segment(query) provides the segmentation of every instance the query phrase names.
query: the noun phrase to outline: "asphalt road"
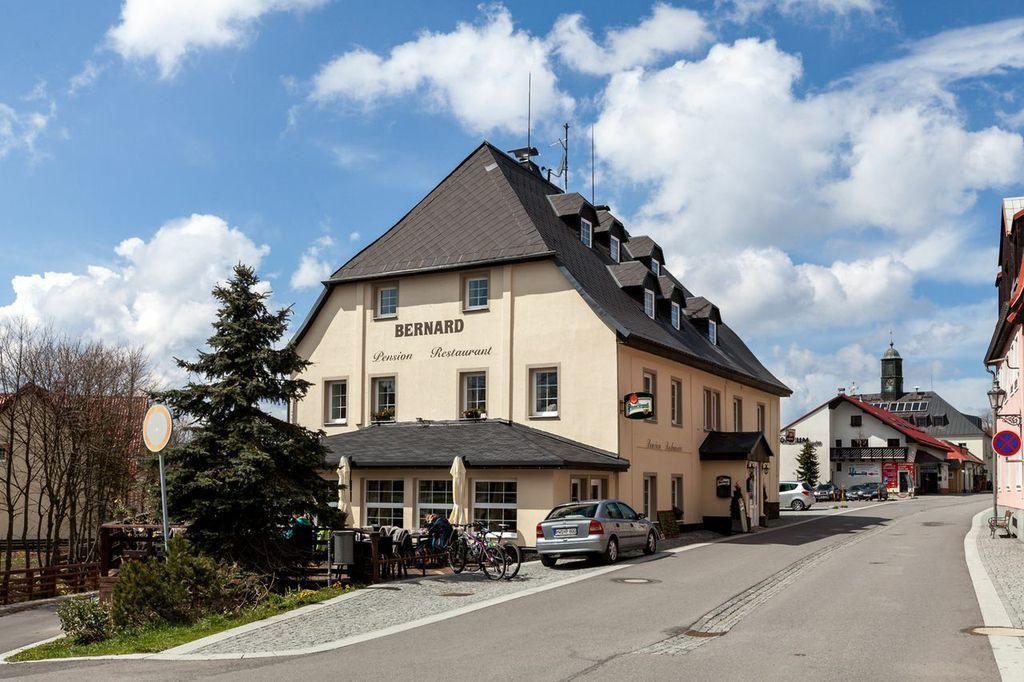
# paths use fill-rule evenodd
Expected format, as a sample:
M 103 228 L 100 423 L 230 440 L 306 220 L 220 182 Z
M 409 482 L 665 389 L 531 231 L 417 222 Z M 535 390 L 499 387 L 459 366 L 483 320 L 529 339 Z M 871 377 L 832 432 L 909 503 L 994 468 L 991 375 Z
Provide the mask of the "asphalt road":
M 56 605 L 50 605 L 7 614 L 0 617 L 0 651 L 4 652 L 40 641 L 60 634 L 61 630 L 56 614 Z
M 860 679 L 864 678 L 998 680 L 998 674 L 987 639 L 962 632 L 982 622 L 963 556 L 962 542 L 973 515 L 988 503 L 982 498 L 930 498 L 872 506 L 771 532 L 632 563 L 627 568 L 418 628 L 333 651 L 297 658 L 198 662 L 124 661 L 25 664 L 0 667 L 0 675 L 31 679 L 66 678 L 69 674 L 88 679 L 165 679 L 220 678 L 249 680 L 411 678 L 426 680 L 487 677 L 541 679 L 693 678 L 698 679 Z M 615 581 L 625 578 L 644 578 L 658 582 L 634 585 Z M 685 633 L 692 629 L 702 630 L 700 638 Z

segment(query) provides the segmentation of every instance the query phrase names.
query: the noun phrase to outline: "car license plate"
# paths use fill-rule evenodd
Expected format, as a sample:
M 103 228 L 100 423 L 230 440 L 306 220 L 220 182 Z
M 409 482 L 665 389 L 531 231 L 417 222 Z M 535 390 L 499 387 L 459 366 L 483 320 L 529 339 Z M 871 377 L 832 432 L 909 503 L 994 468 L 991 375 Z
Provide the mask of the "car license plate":
M 570 528 L 558 528 L 554 529 L 554 537 L 572 537 L 577 536 L 577 530 L 574 526 Z

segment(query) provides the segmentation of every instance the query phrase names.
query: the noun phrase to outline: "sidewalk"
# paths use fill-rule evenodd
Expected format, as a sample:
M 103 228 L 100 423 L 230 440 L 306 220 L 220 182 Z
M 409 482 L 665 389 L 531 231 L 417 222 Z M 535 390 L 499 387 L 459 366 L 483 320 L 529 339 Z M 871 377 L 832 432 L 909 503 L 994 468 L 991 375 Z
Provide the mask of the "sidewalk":
M 1002 538 L 999 531 L 993 539 L 987 530 L 978 534 L 977 543 L 981 559 L 1014 626 L 1020 628 L 1024 628 L 1024 544 L 1015 538 Z

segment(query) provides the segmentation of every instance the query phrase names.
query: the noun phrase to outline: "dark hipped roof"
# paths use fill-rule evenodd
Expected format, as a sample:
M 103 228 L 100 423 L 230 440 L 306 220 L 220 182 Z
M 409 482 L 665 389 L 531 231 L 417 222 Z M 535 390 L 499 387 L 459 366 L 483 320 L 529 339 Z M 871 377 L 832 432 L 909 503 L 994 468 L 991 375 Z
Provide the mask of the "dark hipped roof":
M 629 253 L 633 258 L 650 257 L 656 251 L 661 252 L 661 248 L 650 237 L 643 235 L 631 236 L 626 246 Z
M 722 461 L 727 460 L 769 462 L 772 452 L 767 440 L 762 432 L 732 432 L 710 431 L 702 443 L 699 449 L 701 460 Z
M 534 468 L 579 468 L 609 470 L 628 470 L 629 461 L 612 453 L 520 424 L 503 420 L 474 421 L 404 422 L 369 426 L 352 432 L 324 437 L 323 441 L 330 452 L 325 463 L 331 467 L 337 467 L 342 456 L 347 455 L 354 468 L 449 468 L 456 456 L 462 456 L 467 467 Z
M 613 277 L 620 287 L 638 287 L 643 286 L 647 283 L 653 284 L 655 280 L 653 273 L 642 263 L 638 261 L 626 261 L 616 264 L 612 264 L 607 266 Z
M 938 394 L 932 391 L 905 392 L 899 399 L 884 397 L 880 394 L 863 394 L 855 396 L 866 403 L 897 402 L 927 402 L 927 409 L 911 412 L 895 412 L 897 416 L 907 421 L 909 417 L 927 416 L 931 418 L 924 424 L 912 423 L 914 427 L 930 435 L 943 439 L 955 438 L 957 436 L 984 436 L 985 432 L 980 425 L 980 418 L 972 418 L 962 413 Z M 946 416 L 945 425 L 934 417 Z
M 576 192 L 570 193 L 554 194 L 549 196 L 552 206 L 559 217 L 579 214 L 583 205 L 589 203 L 582 195 Z
M 762 365 L 735 333 L 720 325 L 716 345 L 685 319 L 678 331 L 666 320 L 648 318 L 641 303 L 623 291 L 607 267 L 613 263 L 601 250 L 586 247 L 551 206 L 561 189 L 521 165 L 491 144 L 484 142 L 390 230 L 373 242 L 332 275 L 316 304 L 292 340 L 299 341 L 324 303 L 330 285 L 345 282 L 541 258 L 551 258 L 600 317 L 629 345 L 756 386 L 778 395 L 788 395 L 792 392 Z M 580 199 L 565 199 L 572 204 Z

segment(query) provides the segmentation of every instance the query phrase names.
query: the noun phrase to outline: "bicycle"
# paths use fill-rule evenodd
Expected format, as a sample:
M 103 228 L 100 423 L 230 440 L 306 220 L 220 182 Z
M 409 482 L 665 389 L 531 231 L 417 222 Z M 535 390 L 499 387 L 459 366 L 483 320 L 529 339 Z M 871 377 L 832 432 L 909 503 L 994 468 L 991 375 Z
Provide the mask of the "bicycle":
M 510 528 L 509 524 L 498 524 L 498 533 L 490 532 L 485 533 L 485 538 L 490 535 L 494 535 L 498 545 L 505 551 L 507 564 L 506 568 L 505 579 L 510 580 L 517 576 L 521 568 L 523 555 L 522 550 L 516 543 L 509 543 L 505 535 Z
M 508 566 L 505 549 L 498 545 L 489 544 L 484 538 L 488 532 L 485 524 L 477 522 L 459 527 L 456 538 L 449 549 L 449 564 L 455 574 L 460 573 L 468 567 L 471 562 L 476 564 L 476 570 L 480 569 L 489 580 L 499 580 L 505 576 Z

